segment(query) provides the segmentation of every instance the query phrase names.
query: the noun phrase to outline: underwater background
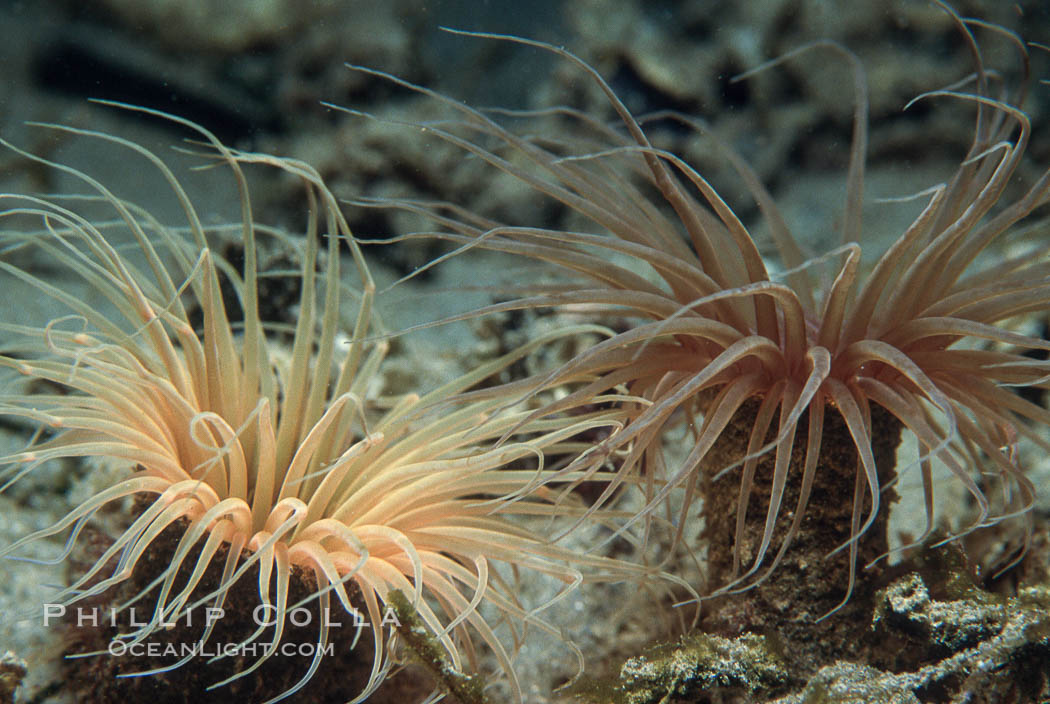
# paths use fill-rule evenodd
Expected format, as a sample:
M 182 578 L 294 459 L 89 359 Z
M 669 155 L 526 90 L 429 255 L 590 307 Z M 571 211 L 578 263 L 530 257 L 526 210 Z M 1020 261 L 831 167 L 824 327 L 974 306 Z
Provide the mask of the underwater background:
M 876 202 L 914 193 L 951 175 L 972 140 L 973 115 L 951 103 L 923 103 L 901 112 L 912 97 L 966 76 L 971 58 L 946 12 L 925 0 L 764 0 L 760 2 L 640 0 L 436 1 L 153 0 L 33 1 L 0 0 L 0 137 L 34 154 L 82 169 L 161 218 L 179 216 L 178 204 L 157 185 L 105 144 L 31 127 L 26 121 L 58 123 L 108 132 L 141 143 L 170 159 L 199 211 L 216 223 L 238 217 L 234 186 L 189 175 L 198 159 L 169 150 L 186 136 L 154 119 L 87 102 L 105 98 L 162 110 L 196 121 L 236 148 L 301 159 L 317 168 L 337 196 L 439 199 L 547 228 L 571 223 L 566 213 L 414 134 L 334 111 L 322 101 L 398 121 L 431 120 L 426 102 L 384 80 L 343 66 L 347 63 L 385 71 L 470 104 L 524 110 L 566 105 L 609 120 L 613 114 L 599 90 L 558 59 L 527 47 L 446 33 L 441 27 L 524 36 L 562 46 L 596 67 L 635 115 L 669 109 L 701 117 L 747 159 L 782 207 L 794 231 L 816 250 L 830 243 L 843 198 L 853 105 L 847 68 L 824 57 L 805 57 L 739 82 L 734 76 L 815 39 L 835 39 L 857 55 L 868 72 L 870 113 L 865 244 L 877 251 L 915 217 L 916 205 Z M 7 618 L 43 602 L 56 569 L 10 560 L 0 565 L 0 657 L 8 652 L 28 664 L 28 675 L 12 702 L 70 702 L 53 691 L 62 642 L 38 621 Z M 467 369 L 477 349 L 503 346 L 507 337 L 529 337 L 533 322 L 460 323 L 411 336 L 394 354 L 401 389 L 426 388 Z M 54 522 L 105 481 L 105 469 L 83 462 L 52 466 L 0 493 L 0 547 Z M 471 309 L 491 299 L 489 291 L 472 289 L 479 268 L 496 266 L 479 255 L 416 276 L 380 307 L 387 326 L 394 330 Z M 744 222 L 760 230 L 758 209 L 713 152 L 686 130 L 658 123 L 651 134 L 656 145 L 682 155 L 711 180 Z M 1028 41 L 1050 46 L 1050 2 L 953 2 L 955 11 L 1011 29 Z M 0 151 L 0 193 L 64 192 L 73 181 L 8 151 Z M 253 207 L 271 222 L 298 223 L 300 190 L 294 180 L 261 173 L 253 183 Z M 380 282 L 393 282 L 447 251 L 436 244 L 406 243 L 367 250 Z M 1025 107 L 1034 127 L 1022 177 L 1038 177 L 1050 160 L 1050 85 L 1036 84 Z M 0 314 L 5 322 L 41 325 L 56 314 L 46 302 L 0 278 Z M 551 701 L 550 689 L 564 674 L 542 647 L 525 651 L 520 665 L 529 701 Z M 350 208 L 350 225 L 359 237 L 385 239 L 421 227 L 410 215 Z M 1034 513 L 1040 560 L 1050 555 L 1050 460 L 1033 451 L 1030 477 L 1042 491 Z M 566 615 L 580 638 L 599 647 L 608 637 L 597 614 Z M 920 501 L 896 506 L 891 517 L 897 532 L 916 532 L 922 509 Z M 27 440 L 25 427 L 0 424 L 0 456 L 17 451 Z M 1005 48 L 996 43 L 984 59 L 1008 73 L 1019 69 Z M 1032 74 L 1050 78 L 1050 51 L 1031 48 Z M 941 511 L 965 513 L 965 491 L 951 486 Z M 527 274 L 485 271 L 486 280 Z M 1032 317 L 1031 330 L 1046 325 L 1047 313 Z

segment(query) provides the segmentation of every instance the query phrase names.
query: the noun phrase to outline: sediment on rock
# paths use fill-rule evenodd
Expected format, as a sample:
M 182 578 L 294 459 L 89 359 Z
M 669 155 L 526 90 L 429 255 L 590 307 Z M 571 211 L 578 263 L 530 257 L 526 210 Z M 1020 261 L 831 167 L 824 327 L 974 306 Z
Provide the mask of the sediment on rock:
M 836 659 L 861 659 L 869 645 L 858 625 L 870 621 L 871 596 L 880 585 L 881 567 L 863 568 L 888 550 L 888 509 L 897 496 L 892 489 L 882 491 L 875 521 L 859 541 L 855 569 L 860 573 L 850 599 L 840 607 L 850 583 L 849 549 L 828 555 L 852 538 L 854 496 L 860 471 L 854 441 L 840 415 L 831 407 L 826 412 L 815 479 L 800 527 L 778 566 L 759 585 L 705 602 L 705 631 L 731 637 L 747 632 L 759 633 L 778 641 L 784 651 L 791 653 L 793 675 L 804 677 Z M 710 584 L 716 589 L 734 580 L 733 562 L 740 487 L 740 469 L 714 481 L 715 474 L 744 457 L 760 403 L 753 401 L 743 405 L 702 464 L 701 490 L 703 498 Z M 774 452 L 769 452 L 759 460 L 747 503 L 743 535 L 739 547 L 741 572 L 749 570 L 761 544 L 773 482 Z M 762 565 L 752 578 L 763 575 L 779 550 L 797 509 L 809 422 L 804 413 L 797 429 L 786 486 L 771 542 Z M 881 486 L 891 477 L 901 431 L 899 421 L 880 408 L 872 407 L 870 434 Z M 868 495 L 863 502 L 862 521 L 870 514 L 871 500 Z M 776 439 L 775 421 L 765 442 Z M 820 618 L 839 607 L 831 617 Z

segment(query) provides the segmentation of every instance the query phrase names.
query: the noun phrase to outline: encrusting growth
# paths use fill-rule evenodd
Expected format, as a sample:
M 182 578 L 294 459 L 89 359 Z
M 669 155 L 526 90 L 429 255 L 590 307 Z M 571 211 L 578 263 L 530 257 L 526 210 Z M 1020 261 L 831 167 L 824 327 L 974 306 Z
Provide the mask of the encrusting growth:
M 651 571 L 597 556 L 578 555 L 530 532 L 518 518 L 573 516 L 572 502 L 555 505 L 533 490 L 553 478 L 541 459 L 579 453 L 575 435 L 622 422 L 618 412 L 580 410 L 570 421 L 535 417 L 526 409 L 508 408 L 508 397 L 497 390 L 459 394 L 565 332 L 532 341 L 424 395 L 379 396 L 381 363 L 388 345 L 373 321 L 374 283 L 332 195 L 311 168 L 297 161 L 232 151 L 198 125 L 150 110 L 130 108 L 175 122 L 203 136 L 208 159 L 231 170 L 240 194 L 243 272 L 217 256 L 214 240 L 168 166 L 145 148 L 115 136 L 62 126 L 45 127 L 101 141 L 157 168 L 183 209 L 186 226 L 172 229 L 83 172 L 23 154 L 78 178 L 92 193 L 66 198 L 3 194 L 5 222 L 37 217 L 43 230 L 3 232 L 5 249 L 35 249 L 106 299 L 116 313 L 104 315 L 57 283 L 0 260 L 0 268 L 71 311 L 40 328 L 0 322 L 7 340 L 0 364 L 43 383 L 35 394 L 12 388 L 0 395 L 0 412 L 38 428 L 26 450 L 2 458 L 4 489 L 51 460 L 86 457 L 107 458 L 134 471 L 100 490 L 55 524 L 1 548 L 0 557 L 17 557 L 25 544 L 68 535 L 60 560 L 69 556 L 97 513 L 132 496 L 139 511 L 51 601 L 73 610 L 115 593 L 120 628 L 96 644 L 95 656 L 166 638 L 170 625 L 194 617 L 195 629 L 175 633 L 191 645 L 214 646 L 221 631 L 249 654 L 214 658 L 190 654 L 135 661 L 115 657 L 111 674 L 164 676 L 169 696 L 222 699 L 237 691 L 271 703 L 295 695 L 323 667 L 328 642 L 361 646 L 339 656 L 358 661 L 361 689 L 341 696 L 361 702 L 381 684 L 394 662 L 396 631 L 385 606 L 393 589 L 402 593 L 454 668 L 477 668 L 479 646 L 491 653 L 521 699 L 511 660 L 527 626 L 561 636 L 539 616 L 540 605 L 520 603 L 513 589 L 518 569 L 541 573 L 562 583 L 555 600 L 584 579 L 641 579 Z M 259 235 L 276 238 L 298 250 L 302 266 L 294 278 L 301 292 L 289 355 L 282 355 L 275 334 L 288 326 L 259 318 Z M 301 180 L 309 213 L 302 241 L 254 222 L 243 167 L 254 164 L 277 168 Z M 307 657 L 289 660 L 279 646 L 294 635 L 292 613 L 301 606 L 340 616 L 314 626 Z M 246 619 L 259 606 L 273 617 L 245 625 L 207 623 L 203 609 L 222 609 Z M 342 281 L 340 249 L 351 253 L 362 289 L 353 291 Z M 118 219 L 102 223 L 79 213 L 84 204 L 107 206 Z M 233 287 L 244 320 L 230 320 L 221 282 Z M 138 677 L 103 684 L 115 697 L 150 679 Z M 330 633 L 335 622 L 368 624 L 348 635 Z M 344 336 L 345 300 L 356 300 L 356 313 Z M 113 245 L 117 234 L 130 238 L 130 245 Z M 222 673 L 199 683 L 198 672 Z M 200 328 L 190 323 L 199 306 Z

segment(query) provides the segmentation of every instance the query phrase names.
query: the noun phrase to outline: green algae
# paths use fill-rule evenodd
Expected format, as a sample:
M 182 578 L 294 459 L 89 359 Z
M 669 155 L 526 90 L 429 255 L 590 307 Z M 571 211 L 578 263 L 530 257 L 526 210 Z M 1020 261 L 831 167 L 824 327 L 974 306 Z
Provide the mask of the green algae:
M 428 670 L 448 693 L 464 704 L 490 704 L 484 693 L 484 684 L 480 676 L 465 673 L 456 668 L 448 659 L 443 648 L 426 626 L 406 596 L 400 590 L 393 590 L 388 593 L 387 602 L 393 609 L 398 621 L 395 627 L 399 637 L 418 662 Z
M 658 645 L 641 655 L 628 659 L 621 668 L 618 677 L 604 680 L 590 679 L 576 685 L 573 692 L 579 701 L 624 704 L 657 704 L 670 701 L 672 697 L 690 697 L 709 690 L 737 690 L 751 692 L 777 686 L 787 680 L 787 671 L 763 636 L 747 634 L 731 639 L 701 633 L 682 638 L 678 643 Z

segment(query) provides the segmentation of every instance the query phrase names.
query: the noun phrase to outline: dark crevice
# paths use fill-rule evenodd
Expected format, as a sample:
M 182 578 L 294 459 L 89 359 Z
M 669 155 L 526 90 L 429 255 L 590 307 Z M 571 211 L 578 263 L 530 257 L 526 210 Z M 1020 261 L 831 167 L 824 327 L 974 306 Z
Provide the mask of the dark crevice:
M 227 143 L 244 143 L 260 131 L 281 132 L 281 124 L 276 110 L 235 83 L 204 72 L 187 71 L 185 64 L 151 53 L 145 56 L 139 48 L 121 47 L 108 36 L 85 40 L 78 31 L 77 35 L 60 36 L 43 45 L 32 62 L 33 80 L 43 89 L 79 98 L 113 100 L 172 113 L 201 124 Z

